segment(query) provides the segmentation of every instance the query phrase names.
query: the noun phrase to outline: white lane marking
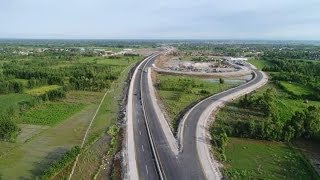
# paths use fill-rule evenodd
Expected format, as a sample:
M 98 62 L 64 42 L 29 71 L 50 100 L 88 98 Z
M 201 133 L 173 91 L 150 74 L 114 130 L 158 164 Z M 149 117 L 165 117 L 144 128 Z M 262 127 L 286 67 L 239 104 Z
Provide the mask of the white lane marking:
M 141 135 L 141 131 L 139 131 L 140 136 Z
M 139 122 L 139 117 L 138 119 L 138 124 Z
M 144 153 L 144 148 L 142 144 L 142 150 Z
M 146 164 L 146 171 L 148 175 L 148 168 Z

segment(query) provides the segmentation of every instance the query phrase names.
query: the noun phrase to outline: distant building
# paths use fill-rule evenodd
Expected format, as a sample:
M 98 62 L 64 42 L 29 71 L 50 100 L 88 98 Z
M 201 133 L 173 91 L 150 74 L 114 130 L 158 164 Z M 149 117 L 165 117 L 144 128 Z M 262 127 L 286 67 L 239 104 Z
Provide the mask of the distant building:
M 244 58 L 240 57 L 236 58 L 231 57 L 230 60 L 233 61 L 247 61 L 248 59 L 249 58 Z
M 232 63 L 240 65 L 244 65 L 244 62 L 248 60 L 248 58 L 242 57 L 226 57 L 223 59 Z

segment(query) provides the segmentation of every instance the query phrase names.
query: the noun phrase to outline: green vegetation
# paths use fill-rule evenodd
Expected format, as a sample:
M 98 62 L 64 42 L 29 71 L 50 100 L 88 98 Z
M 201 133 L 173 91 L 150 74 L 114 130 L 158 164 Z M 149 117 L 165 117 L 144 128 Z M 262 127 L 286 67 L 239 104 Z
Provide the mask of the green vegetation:
M 28 111 L 22 113 L 20 119 L 23 123 L 33 124 L 40 125 L 49 125 L 51 126 L 64 120 L 72 115 L 76 112 L 77 112 L 84 108 L 84 104 L 73 104 L 63 103 L 53 102 L 51 103 L 47 103 L 42 105 L 38 107 L 33 108 Z
M 226 168 L 225 173 L 230 179 L 280 179 L 278 180 L 287 179 L 319 179 L 319 177 L 316 173 L 300 153 L 294 150 L 287 145 L 283 143 L 264 141 L 251 140 L 236 138 L 230 138 L 230 142 L 228 144 L 226 148 L 226 155 L 227 159 L 225 163 Z
M 60 158 L 63 154 L 65 152 L 69 150 L 74 146 L 80 145 L 87 127 L 98 106 L 92 103 L 82 110 L 76 113 L 69 118 L 62 121 L 52 126 L 35 125 L 23 124 L 18 126 L 21 128 L 21 132 L 17 138 L 16 143 L 12 143 L 8 144 L 4 142 L 0 142 L 0 172 L 3 176 L 3 179 L 18 179 L 19 177 L 23 177 L 27 179 L 35 179 L 43 174 L 43 173 L 50 165 L 53 161 Z M 105 149 L 107 146 L 104 146 Z
M 24 86 L 22 82 L 16 80 L 11 77 L 3 77 L 0 73 L 0 94 L 17 93 L 22 93 L 24 89 Z
M 281 88 L 282 88 L 290 94 L 294 96 L 300 97 L 305 96 L 311 95 L 313 92 L 312 90 L 307 87 L 300 85 L 296 83 L 292 83 L 284 81 L 280 81 L 280 83 L 279 84 Z
M 93 177 L 99 176 L 99 172 L 110 172 L 107 174 L 112 174 L 118 171 L 121 166 L 121 162 L 119 166 L 119 164 L 113 160 L 114 155 L 118 152 L 121 145 L 121 137 L 119 133 L 107 133 L 113 126 L 117 121 L 117 120 L 122 118 L 122 116 L 119 117 L 119 105 L 114 102 L 119 102 L 122 98 L 122 94 L 124 83 L 123 83 L 126 79 L 130 69 L 136 61 L 135 62 L 131 62 L 130 66 L 123 70 L 119 78 L 115 81 L 114 81 L 106 95 L 106 96 L 96 117 L 89 132 L 88 137 L 85 143 L 85 147 L 84 152 L 80 154 L 79 158 L 79 162 L 77 167 L 75 171 L 74 177 L 79 179 L 81 178 L 85 178 L 89 179 Z M 101 159 L 107 159 L 108 164 L 114 164 L 113 167 L 108 166 L 104 167 L 107 169 L 99 169 L 101 164 Z M 68 175 L 68 171 L 66 174 L 62 173 L 60 177 L 64 177 Z M 109 147 L 114 150 L 109 151 Z M 87 174 L 83 175 L 84 170 Z M 110 138 L 113 139 L 110 142 Z M 116 146 L 118 148 L 113 148 Z M 116 145 L 114 144 L 116 141 Z
M 260 154 L 258 160 L 253 160 L 251 156 L 254 152 L 250 151 L 249 146 L 253 146 L 252 143 L 261 145 L 260 141 L 241 139 L 241 142 L 229 137 L 237 137 L 261 140 L 284 141 L 291 142 L 298 139 L 303 140 L 316 139 L 320 133 L 320 121 L 319 82 L 319 67 L 318 63 L 310 61 L 306 61 L 278 59 L 270 59 L 269 55 L 265 55 L 259 60 L 250 60 L 257 68 L 269 71 L 270 81 L 268 85 L 255 92 L 245 96 L 234 102 L 228 104 L 220 110 L 210 131 L 213 138 L 212 142 L 214 146 L 215 152 L 220 159 L 226 163 L 226 171 L 225 175 L 232 179 L 262 178 L 263 179 L 290 179 L 294 177 L 301 179 L 319 179 L 315 172 L 303 170 L 301 175 L 294 172 L 305 167 L 310 167 L 310 163 L 299 153 L 290 149 L 288 145 L 280 143 L 295 154 L 291 156 L 289 152 L 285 151 L 287 163 L 281 164 L 281 156 L 277 154 L 278 163 L 262 167 L 261 163 L 265 164 L 260 157 L 264 154 L 262 149 L 269 150 L 265 147 L 252 147 L 253 150 L 258 149 Z M 278 147 L 277 143 L 265 142 L 263 144 L 268 143 L 273 150 Z M 273 151 L 265 151 L 266 157 L 278 153 Z M 283 172 L 284 176 L 279 176 L 278 172 Z M 259 170 L 252 169 L 258 165 Z M 245 152 L 241 153 L 244 146 Z M 235 158 L 235 152 L 239 153 Z M 286 171 L 280 170 L 286 167 Z M 287 169 L 291 166 L 294 169 Z M 244 160 L 237 161 L 239 158 Z
M 16 138 L 19 131 L 20 130 L 16 124 L 11 121 L 10 117 L 6 117 L 0 116 L 0 140 L 10 141 L 14 141 Z
M 13 94 L 1 95 L 0 96 L 0 114 L 5 115 L 6 115 L 8 111 L 12 111 L 9 109 L 14 109 L 20 105 L 22 101 L 23 102 L 29 101 L 33 99 L 30 95 L 24 94 L 15 94 L 11 93 Z
M 57 174 L 65 167 L 74 161 L 76 157 L 77 157 L 81 150 L 81 149 L 79 146 L 75 146 L 65 153 L 64 154 L 64 155 L 57 160 L 56 160 L 45 170 L 43 174 L 40 178 L 41 179 L 52 179 L 50 178 Z
M 276 60 L 274 59 L 269 61 L 273 64 L 271 66 L 267 66 L 262 70 L 273 72 L 282 72 L 280 73 L 272 74 L 272 79 L 275 81 L 285 81 L 294 83 L 303 86 L 313 92 L 312 93 L 312 94 L 305 95 L 301 97 L 297 97 L 299 98 L 303 98 L 315 100 L 320 100 L 320 63 L 308 61 L 290 60 L 282 59 L 284 60 Z M 267 57 L 263 58 L 267 59 Z
M 116 153 L 115 152 L 117 147 L 116 147 L 118 142 L 117 140 L 117 136 L 120 130 L 120 128 L 115 125 L 113 125 L 109 128 L 108 132 L 107 132 L 110 137 L 112 137 L 110 144 L 109 151 L 108 149 L 108 154 Z
M 270 65 L 270 61 L 268 61 L 260 59 L 251 59 L 249 60 L 248 61 L 248 62 L 254 65 L 254 67 L 255 65 L 257 69 L 261 70 L 265 67 Z
M 92 178 L 99 168 L 107 152 L 108 159 L 112 159 L 121 146 L 119 142 L 120 130 L 113 131 L 118 118 L 118 110 L 123 86 L 130 67 L 142 57 L 138 55 L 130 54 L 103 57 L 110 50 L 117 52 L 123 50 L 113 46 L 109 48 L 99 47 L 75 47 L 71 44 L 67 47 L 53 47 L 49 45 L 18 47 L 9 43 L 3 47 L 0 43 L 0 115 L 13 117 L 0 122 L 1 137 L 0 146 L 0 173 L 4 179 L 16 179 L 20 178 L 33 179 L 41 176 L 45 171 L 47 178 L 58 173 L 58 177 L 65 177 L 69 172 L 69 163 L 61 166 L 61 171 L 52 173 L 52 168 L 45 170 L 53 160 L 60 159 L 62 153 L 74 146 L 80 145 L 85 132 L 105 92 L 106 96 L 88 134 L 88 138 L 85 145 L 84 152 L 91 152 L 81 154 L 79 167 L 86 166 L 87 178 Z M 75 177 L 81 177 L 85 173 L 76 170 Z M 16 140 L 13 144 L 5 141 L 13 140 L 16 136 Z M 121 42 L 118 42 L 119 46 L 124 48 Z M 56 164 L 52 166 L 55 172 Z M 7 132 L 12 130 L 16 132 Z
M 48 86 L 43 86 L 36 88 L 31 89 L 26 91 L 26 93 L 31 95 L 34 96 L 39 96 L 44 94 L 50 91 L 55 90 L 61 88 L 61 86 L 57 85 L 46 85 Z
M 173 128 L 177 131 L 179 117 L 184 111 L 187 107 L 204 98 L 216 93 L 223 91 L 232 87 L 236 86 L 238 84 L 218 83 L 214 83 L 198 78 L 185 77 L 162 75 L 158 74 L 157 77 L 157 82 L 156 86 L 158 90 L 158 93 L 173 124 Z

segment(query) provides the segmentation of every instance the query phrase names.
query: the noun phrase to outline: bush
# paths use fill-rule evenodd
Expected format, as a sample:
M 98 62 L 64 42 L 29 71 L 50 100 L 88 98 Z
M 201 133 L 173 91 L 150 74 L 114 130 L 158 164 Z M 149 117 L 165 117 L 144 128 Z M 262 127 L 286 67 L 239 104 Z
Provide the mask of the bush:
M 225 79 L 219 78 L 219 82 L 220 84 L 224 84 L 225 81 L 223 80 Z
M 217 125 L 212 129 L 212 136 L 221 137 L 221 134 L 225 132 L 227 136 L 228 136 L 257 139 L 263 140 L 286 141 L 291 141 L 292 139 L 303 138 L 308 139 L 314 137 L 320 133 L 320 108 L 316 108 L 311 106 L 301 112 L 296 111 L 290 120 L 284 122 L 280 121 L 278 117 L 274 116 L 270 117 L 265 121 L 257 121 L 253 120 L 247 121 L 235 121 L 224 123 L 224 119 L 217 119 L 216 121 Z M 217 145 L 220 149 L 221 144 L 219 144 L 220 140 L 216 138 Z
M 10 118 L 2 116 L 0 116 L 0 140 L 10 141 L 14 141 L 16 138 L 20 130 L 20 129 Z
M 65 90 L 64 92 L 63 88 L 58 88 L 60 89 L 54 89 L 49 91 L 44 94 L 40 95 L 39 97 L 44 101 L 50 100 L 51 101 L 63 98 L 66 96 Z
M 55 161 L 50 165 L 48 169 L 45 170 L 43 174 L 40 178 L 41 179 L 50 179 L 50 178 L 58 173 L 64 168 L 75 160 L 79 153 L 80 153 L 81 149 L 79 146 L 75 146 L 68 151 L 59 159 Z

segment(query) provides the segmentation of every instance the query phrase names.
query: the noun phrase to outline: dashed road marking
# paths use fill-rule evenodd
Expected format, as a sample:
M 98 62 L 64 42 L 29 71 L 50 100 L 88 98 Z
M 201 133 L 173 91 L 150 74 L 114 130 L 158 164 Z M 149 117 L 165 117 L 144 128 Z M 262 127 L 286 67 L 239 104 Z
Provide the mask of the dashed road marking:
M 148 168 L 146 164 L 146 171 L 148 175 Z
M 142 150 L 144 153 L 144 148 L 142 144 Z

